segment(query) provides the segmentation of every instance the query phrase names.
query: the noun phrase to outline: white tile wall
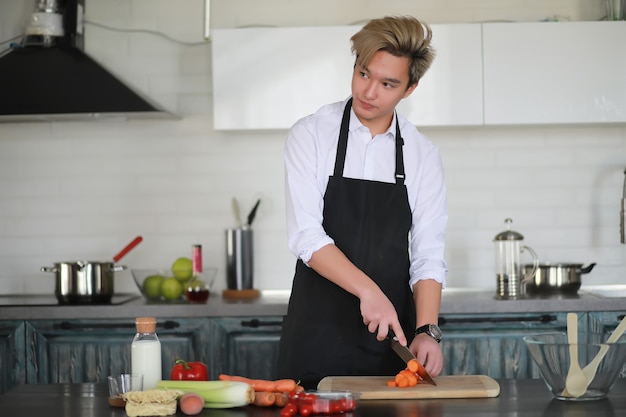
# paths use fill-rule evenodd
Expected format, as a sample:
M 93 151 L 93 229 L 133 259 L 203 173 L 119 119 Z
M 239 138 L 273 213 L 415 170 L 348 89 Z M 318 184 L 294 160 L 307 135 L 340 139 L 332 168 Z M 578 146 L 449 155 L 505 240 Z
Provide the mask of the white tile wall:
M 256 286 L 265 290 L 290 287 L 294 260 L 286 248 L 284 217 L 282 151 L 285 132 L 250 132 L 228 133 L 212 131 L 210 43 L 202 43 L 202 0 L 87 0 L 87 19 L 116 27 L 151 29 L 191 44 L 183 45 L 151 34 L 121 33 L 87 25 L 87 51 L 142 91 L 182 115 L 181 120 L 0 124 L 0 293 L 52 293 L 54 276 L 39 269 L 59 261 L 107 260 L 139 233 L 145 240 L 120 262 L 131 267 L 167 266 L 178 256 L 189 255 L 192 243 L 203 244 L 205 264 L 219 267 L 216 289 L 225 288 L 223 229 L 235 225 L 229 202 L 235 196 L 246 213 L 258 197 L 263 199 L 254 225 Z M 524 235 L 543 260 L 599 264 L 583 281 L 589 285 L 626 282 L 626 246 L 619 245 L 618 215 L 626 157 L 626 126 L 593 127 L 551 127 L 445 129 L 424 130 L 441 149 L 449 188 L 450 219 L 447 240 L 447 256 L 450 268 L 448 285 L 495 288 L 493 237 L 503 229 L 506 216 L 514 218 L 514 228 Z M 413 13 L 432 23 L 496 20 L 539 20 L 556 16 L 573 20 L 597 20 L 604 16 L 601 0 L 507 0 L 503 1 L 475 0 L 371 1 L 231 0 L 213 1 L 212 25 L 218 27 L 258 24 L 347 24 L 387 14 Z M 117 291 L 136 290 L 127 271 L 116 276 Z

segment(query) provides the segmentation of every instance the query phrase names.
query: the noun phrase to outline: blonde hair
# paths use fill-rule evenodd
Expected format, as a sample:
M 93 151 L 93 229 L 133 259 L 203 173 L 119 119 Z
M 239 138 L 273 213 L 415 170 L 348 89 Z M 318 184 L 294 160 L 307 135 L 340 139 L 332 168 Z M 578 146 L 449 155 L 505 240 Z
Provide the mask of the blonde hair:
M 397 57 L 407 57 L 409 61 L 409 81 L 407 88 L 420 80 L 431 65 L 436 53 L 431 45 L 432 31 L 428 25 L 411 16 L 385 16 L 387 17 L 372 20 L 368 23 L 358 32 L 351 37 L 352 45 L 351 49 L 356 58 L 356 64 L 364 68 L 368 66 L 374 54 L 379 51 L 385 51 Z

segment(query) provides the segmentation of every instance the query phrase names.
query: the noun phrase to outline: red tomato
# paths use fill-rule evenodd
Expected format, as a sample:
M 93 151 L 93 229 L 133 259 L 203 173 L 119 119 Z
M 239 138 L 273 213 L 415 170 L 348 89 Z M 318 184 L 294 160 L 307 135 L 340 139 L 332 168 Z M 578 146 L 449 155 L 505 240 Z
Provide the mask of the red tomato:
M 343 411 L 344 411 L 344 409 L 341 404 L 340 401 L 341 400 L 332 400 L 330 404 L 330 413 L 333 414 L 339 413 Z
M 179 359 L 177 359 L 171 371 L 171 380 L 180 380 L 203 381 L 208 381 L 208 371 L 206 365 L 200 362 L 189 362 Z
M 349 407 L 349 403 L 347 398 L 341 398 L 339 401 L 339 405 L 340 411 L 349 411 L 353 408 Z
M 290 416 L 291 416 L 295 415 L 298 411 L 298 406 L 294 403 L 289 402 L 285 405 L 281 411 L 281 417 Z
M 301 404 L 299 407 L 299 414 L 304 417 L 307 417 L 311 415 L 312 411 L 312 404 L 306 403 L 305 404 Z
M 291 402 L 297 402 L 298 398 L 300 397 L 300 393 L 297 391 L 290 391 L 288 394 L 288 401 Z
M 314 401 L 317 400 L 317 396 L 313 393 L 305 393 L 299 397 L 305 402 L 309 403 Z
M 280 416 L 283 417 L 290 417 L 294 416 L 296 412 L 293 409 L 289 408 L 283 408 L 280 413 Z

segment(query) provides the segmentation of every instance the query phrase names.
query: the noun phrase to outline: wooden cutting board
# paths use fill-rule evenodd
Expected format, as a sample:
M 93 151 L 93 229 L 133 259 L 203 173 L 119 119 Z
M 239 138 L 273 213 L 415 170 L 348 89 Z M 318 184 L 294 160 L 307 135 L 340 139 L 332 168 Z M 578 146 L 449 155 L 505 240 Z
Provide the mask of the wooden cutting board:
M 378 376 L 329 376 L 322 379 L 318 385 L 318 390 L 347 390 L 360 393 L 360 400 L 377 399 L 418 399 L 451 398 L 476 398 L 497 397 L 500 392 L 499 384 L 493 379 L 484 375 L 461 375 L 457 376 L 441 376 L 434 378 L 437 386 L 430 385 L 422 381 L 415 386 L 406 388 L 388 387 L 386 382 L 394 377 Z

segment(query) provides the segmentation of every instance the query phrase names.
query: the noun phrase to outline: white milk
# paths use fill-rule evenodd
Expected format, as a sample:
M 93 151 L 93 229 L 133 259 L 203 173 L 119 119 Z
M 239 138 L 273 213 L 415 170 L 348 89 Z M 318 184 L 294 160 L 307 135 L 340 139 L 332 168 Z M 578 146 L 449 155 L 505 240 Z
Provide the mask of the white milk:
M 143 375 L 143 390 L 151 389 L 156 387 L 158 381 L 162 379 L 161 345 L 155 331 L 156 327 L 156 318 L 152 317 L 140 317 L 135 320 L 137 331 L 131 344 L 131 366 L 133 374 L 139 374 Z

